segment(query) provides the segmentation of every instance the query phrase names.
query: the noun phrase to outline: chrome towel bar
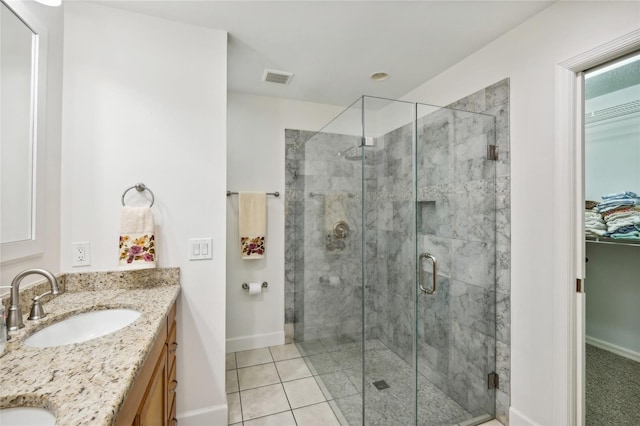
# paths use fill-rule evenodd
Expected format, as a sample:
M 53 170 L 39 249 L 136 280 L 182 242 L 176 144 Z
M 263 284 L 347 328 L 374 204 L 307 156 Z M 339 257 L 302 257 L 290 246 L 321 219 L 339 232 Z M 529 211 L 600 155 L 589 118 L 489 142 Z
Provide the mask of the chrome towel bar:
M 266 195 L 271 195 L 277 197 L 281 196 L 279 195 L 281 194 L 277 191 L 275 192 L 267 192 Z M 227 196 L 228 197 L 232 195 L 236 195 L 240 193 L 239 192 L 235 192 L 231 191 L 228 190 L 226 194 Z

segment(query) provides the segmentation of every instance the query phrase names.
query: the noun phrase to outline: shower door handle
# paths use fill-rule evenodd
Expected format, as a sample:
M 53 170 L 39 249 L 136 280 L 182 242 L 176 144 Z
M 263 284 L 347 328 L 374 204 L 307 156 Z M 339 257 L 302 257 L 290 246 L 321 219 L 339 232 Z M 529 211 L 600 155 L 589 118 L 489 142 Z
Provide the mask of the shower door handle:
M 435 294 L 437 287 L 437 262 L 436 258 L 432 255 L 428 253 L 422 253 L 419 257 L 419 286 L 421 291 L 427 294 Z M 433 266 L 433 280 L 431 289 L 427 289 L 423 287 L 423 277 L 422 260 L 425 259 L 431 259 Z

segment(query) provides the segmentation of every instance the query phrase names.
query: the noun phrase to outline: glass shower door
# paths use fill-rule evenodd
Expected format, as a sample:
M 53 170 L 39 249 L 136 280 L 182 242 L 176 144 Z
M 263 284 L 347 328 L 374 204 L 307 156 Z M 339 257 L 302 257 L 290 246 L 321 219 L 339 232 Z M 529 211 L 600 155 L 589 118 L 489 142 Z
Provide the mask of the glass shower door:
M 416 401 L 415 329 L 416 273 L 415 252 L 416 248 L 415 221 L 415 103 L 370 97 L 364 97 L 364 141 L 363 178 L 362 192 L 363 201 L 364 293 L 364 317 L 365 331 L 363 392 L 364 398 L 364 425 L 415 425 Z
M 495 144 L 495 120 L 493 116 L 418 104 L 416 126 L 416 244 L 418 292 L 416 303 L 416 345 L 417 425 L 479 424 L 493 417 L 495 412 L 495 392 L 492 381 L 495 368 L 496 296 L 495 292 L 496 246 L 495 182 L 496 162 L 490 158 L 489 146 Z
M 290 267 L 287 272 L 292 285 L 294 336 L 297 348 L 309 371 L 302 371 L 313 378 L 300 379 L 311 383 L 317 402 L 327 410 L 327 404 L 342 424 L 357 425 L 362 423 L 363 414 L 362 381 L 363 323 L 362 276 L 362 216 L 361 181 L 363 176 L 361 155 L 362 127 L 362 99 L 359 99 L 319 131 L 312 134 L 300 132 L 291 135 L 288 153 L 287 209 L 293 225 L 287 236 L 291 249 L 285 251 L 286 261 Z
M 495 370 L 496 165 L 487 155 L 495 137 L 495 117 L 407 102 L 363 96 L 317 133 L 291 132 L 287 148 L 287 219 L 292 225 L 287 237 L 293 249 L 285 251 L 292 310 L 295 343 L 309 371 L 341 425 L 473 425 L 494 417 L 495 391 L 488 386 L 489 377 Z

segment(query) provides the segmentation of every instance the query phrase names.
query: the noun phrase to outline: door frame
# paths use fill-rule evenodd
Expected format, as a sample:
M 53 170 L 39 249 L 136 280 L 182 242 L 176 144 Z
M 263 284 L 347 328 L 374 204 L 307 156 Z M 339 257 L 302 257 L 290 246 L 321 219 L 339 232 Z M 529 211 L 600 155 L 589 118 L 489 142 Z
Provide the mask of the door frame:
M 584 293 L 576 291 L 576 279 L 584 280 L 584 238 L 583 234 L 584 210 L 584 178 L 582 94 L 583 80 L 580 74 L 588 69 L 640 49 L 640 29 L 639 29 L 555 65 L 555 97 L 554 170 L 556 185 L 554 192 L 554 202 L 557 220 L 554 235 L 554 276 L 557 281 L 553 291 L 553 321 L 554 325 L 553 346 L 554 367 L 551 381 L 554 397 L 553 419 L 556 424 L 575 425 L 584 425 Z

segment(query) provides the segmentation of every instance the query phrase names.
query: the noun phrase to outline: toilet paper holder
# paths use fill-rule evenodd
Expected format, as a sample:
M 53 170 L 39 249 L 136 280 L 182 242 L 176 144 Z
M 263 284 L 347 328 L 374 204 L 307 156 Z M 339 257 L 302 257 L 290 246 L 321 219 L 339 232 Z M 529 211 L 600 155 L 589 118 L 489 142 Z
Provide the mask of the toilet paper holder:
M 242 287 L 244 290 L 248 290 L 249 289 L 249 285 L 248 283 L 244 283 L 243 282 Z M 262 288 L 267 288 L 268 286 L 268 282 L 264 281 L 262 284 Z

